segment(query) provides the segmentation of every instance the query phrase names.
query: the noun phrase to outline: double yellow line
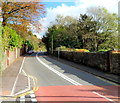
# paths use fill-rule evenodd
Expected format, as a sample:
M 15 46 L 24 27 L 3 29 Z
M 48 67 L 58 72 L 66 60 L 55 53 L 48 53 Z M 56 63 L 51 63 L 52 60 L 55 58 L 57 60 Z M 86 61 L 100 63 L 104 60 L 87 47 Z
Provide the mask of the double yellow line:
M 26 75 L 33 80 L 33 82 L 34 88 L 33 86 L 32 90 L 26 92 L 13 97 L 14 98 L 18 98 L 22 96 L 28 95 L 32 93 L 33 93 L 39 89 L 39 87 L 37 85 L 37 78 L 33 76 L 29 75 Z
M 34 92 L 38 90 L 39 88 L 37 85 L 37 78 L 33 76 L 29 75 L 27 76 L 33 80 L 34 88 L 33 86 L 33 90 Z

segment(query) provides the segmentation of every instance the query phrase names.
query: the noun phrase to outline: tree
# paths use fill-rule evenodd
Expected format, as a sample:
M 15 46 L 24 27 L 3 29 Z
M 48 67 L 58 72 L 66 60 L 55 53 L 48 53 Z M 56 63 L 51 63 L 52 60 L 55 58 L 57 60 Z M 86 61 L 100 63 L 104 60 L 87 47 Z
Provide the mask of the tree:
M 37 29 L 40 29 L 40 25 L 38 24 L 38 20 L 42 14 L 46 13 L 45 12 L 44 9 L 44 5 L 39 2 L 23 2 L 25 3 L 21 2 L 9 2 L 5 1 L 7 2 L 2 2 L 2 16 L 3 20 L 2 25 L 4 26 L 8 23 L 19 24 L 26 25 L 27 26 L 31 24 L 34 26 L 36 26 Z
M 97 40 L 98 42 L 98 46 L 99 50 L 101 49 L 105 49 L 107 50 L 116 48 L 117 44 L 118 39 L 117 41 L 118 32 L 117 29 L 118 25 L 117 27 L 118 21 L 117 14 L 108 12 L 109 11 L 104 8 L 96 7 L 91 7 L 93 8 L 89 8 L 87 12 L 89 13 L 87 14 L 93 17 L 93 21 L 94 19 L 97 23 L 97 27 L 100 29 L 98 31 L 99 35 L 99 39 Z
M 54 25 L 58 28 L 56 29 L 58 30 L 54 31 L 56 36 L 54 38 L 54 42 L 56 40 L 57 43 L 55 43 L 57 47 L 58 46 L 63 45 L 67 47 L 74 48 L 76 44 L 77 39 L 76 41 L 75 37 L 76 39 L 77 27 L 76 25 L 78 21 L 74 18 L 69 16 L 64 17 L 59 15 L 58 16 L 56 20 L 56 25 Z
M 28 30 L 27 31 L 27 27 L 23 25 L 20 24 L 16 25 L 12 24 L 8 24 L 6 25 L 10 27 L 8 28 L 11 28 L 16 31 L 16 32 L 19 36 L 23 38 L 24 42 L 25 45 L 26 43 L 29 48 L 29 50 L 31 49 L 35 49 L 33 50 L 37 51 L 39 47 L 39 40 L 36 35 L 33 35 L 32 31 Z
M 16 31 L 18 35 L 19 35 L 25 40 L 27 40 L 28 36 L 29 38 L 29 33 L 28 32 L 30 31 L 28 31 L 26 26 L 21 24 L 17 25 L 11 24 L 7 24 L 7 26 L 8 26 L 12 29 Z
M 47 33 L 46 34 L 43 38 L 42 41 L 43 39 L 43 41 L 46 45 L 48 51 L 52 50 L 52 47 L 54 49 L 61 46 L 65 46 L 70 48 L 74 48 L 76 41 L 75 39 L 74 41 L 74 36 L 71 32 L 70 34 L 70 30 L 67 29 L 70 27 L 59 25 L 59 28 L 58 25 L 53 25 L 53 26 L 49 28 Z
M 72 46 L 73 44 L 72 48 L 81 48 L 82 44 L 82 37 L 80 35 L 79 24 L 77 20 L 77 23 L 74 23 L 70 24 L 68 28 L 67 29 L 68 32 L 72 40 Z
M 71 17 L 68 17 L 58 16 L 54 25 L 50 27 L 49 27 L 48 31 L 44 37 L 43 40 L 46 45 L 47 49 L 47 50 L 51 50 L 48 48 L 52 47 L 52 41 L 53 43 L 53 49 L 54 49 L 59 46 L 65 46 L 69 48 L 78 48 L 87 49 L 94 52 L 104 50 L 109 50 L 113 49 L 117 47 L 118 40 L 117 39 L 117 15 L 113 13 L 114 14 L 109 13 L 106 9 L 102 8 L 99 8 L 94 11 L 95 12 L 90 12 L 90 10 L 88 14 L 80 14 L 79 20 L 77 20 Z
M 7 26 L 4 26 L 3 28 L 3 32 L 2 37 L 3 35 L 2 42 L 4 51 L 6 49 L 8 49 L 16 47 L 20 48 L 22 46 L 23 40 L 16 32 L 17 31 L 13 30 Z
M 71 24 L 77 24 L 77 20 L 74 18 L 70 16 L 62 17 L 64 16 L 58 15 L 57 16 L 57 17 L 55 21 L 56 25 L 61 26 L 61 25 L 64 26 L 69 26 Z
M 80 38 L 82 43 L 81 48 L 87 49 L 93 51 L 97 51 L 97 40 L 98 36 L 97 32 L 98 30 L 97 26 L 97 22 L 93 20 L 92 21 L 92 17 L 85 14 L 83 15 L 84 14 L 80 14 L 79 23 L 78 22 L 79 31 L 79 35 L 78 33 L 79 38 L 79 40 Z

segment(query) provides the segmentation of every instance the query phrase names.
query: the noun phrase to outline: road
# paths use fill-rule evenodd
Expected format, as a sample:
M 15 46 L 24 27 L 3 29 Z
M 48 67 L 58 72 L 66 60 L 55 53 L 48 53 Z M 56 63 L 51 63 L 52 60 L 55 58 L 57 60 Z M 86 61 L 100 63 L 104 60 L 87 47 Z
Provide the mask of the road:
M 33 87 L 34 93 L 36 97 L 37 101 L 46 101 L 53 103 L 53 101 L 58 101 L 64 103 L 65 101 L 68 102 L 68 101 L 71 103 L 80 102 L 84 103 L 89 102 L 94 103 L 92 102 L 99 103 L 118 103 L 118 95 L 117 88 L 107 81 L 105 81 L 95 76 L 77 69 L 68 65 L 64 64 L 49 57 L 43 54 L 45 53 L 41 52 L 39 53 L 35 53 L 31 55 L 26 56 L 25 59 L 23 66 L 23 68 L 22 68 L 25 74 L 29 75 L 29 77 L 31 77 L 33 81 Z

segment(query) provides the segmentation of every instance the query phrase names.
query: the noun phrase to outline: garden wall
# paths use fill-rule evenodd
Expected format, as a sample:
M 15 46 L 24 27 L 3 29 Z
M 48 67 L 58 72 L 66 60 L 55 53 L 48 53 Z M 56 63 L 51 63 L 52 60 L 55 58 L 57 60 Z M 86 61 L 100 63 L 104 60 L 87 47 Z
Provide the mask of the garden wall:
M 75 52 L 65 51 L 60 51 L 59 56 L 61 58 L 67 59 L 67 60 L 75 62 L 81 64 L 88 66 L 93 67 L 97 69 L 101 69 L 100 70 L 112 73 L 119 74 L 120 76 L 120 53 L 118 54 L 113 54 L 111 51 L 107 52 L 92 53 L 90 52 L 81 52 L 83 53 L 79 52 Z M 58 56 L 58 52 L 56 51 L 54 51 L 53 55 Z
M 111 62 L 110 60 L 111 64 L 110 68 L 112 73 L 119 74 L 120 76 L 120 53 L 118 54 L 112 54 L 111 57 Z
M 11 64 L 18 58 L 22 55 L 26 53 L 26 50 L 24 46 L 21 48 L 15 48 L 12 50 L 5 50 L 4 55 L 4 57 L 2 63 L 2 71 L 6 68 Z

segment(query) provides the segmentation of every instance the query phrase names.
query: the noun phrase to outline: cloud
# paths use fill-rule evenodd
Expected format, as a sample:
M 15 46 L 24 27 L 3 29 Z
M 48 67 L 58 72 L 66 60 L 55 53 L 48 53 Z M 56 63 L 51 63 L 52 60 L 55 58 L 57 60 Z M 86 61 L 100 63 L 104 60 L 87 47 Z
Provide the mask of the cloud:
M 111 12 L 119 13 L 118 12 L 118 4 L 119 0 L 77 0 L 75 1 L 76 5 L 80 5 L 85 7 L 86 8 L 93 6 L 99 6 L 104 7 Z
M 42 20 L 42 29 L 41 34 L 38 35 L 42 35 L 40 36 L 44 35 L 47 30 L 47 29 L 51 24 L 51 22 L 55 21 L 57 15 L 59 14 L 64 16 L 68 16 L 79 17 L 80 13 L 83 13 L 81 14 L 85 13 L 87 8 L 95 6 L 99 6 L 104 7 L 109 11 L 113 13 L 114 11 L 114 13 L 118 13 L 118 4 L 119 0 L 75 0 L 75 5 L 73 6 L 68 6 L 64 4 L 61 5 L 56 7 L 57 8 L 54 8 L 50 7 L 52 8 L 47 8 L 46 11 L 47 12 L 46 17 L 39 20 L 40 23 Z
M 80 7 L 81 6 L 68 6 L 64 4 L 60 5 L 62 6 L 58 6 L 55 8 L 47 8 L 46 11 L 47 12 L 46 17 L 41 20 L 38 21 L 41 22 L 42 20 L 42 28 L 40 29 L 44 29 L 41 31 L 41 35 L 44 35 L 47 30 L 47 29 L 55 20 L 57 16 L 57 15 L 68 16 L 79 17 L 80 13 L 85 13 L 85 9 Z

